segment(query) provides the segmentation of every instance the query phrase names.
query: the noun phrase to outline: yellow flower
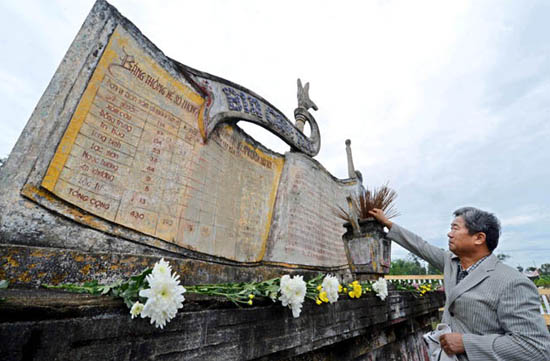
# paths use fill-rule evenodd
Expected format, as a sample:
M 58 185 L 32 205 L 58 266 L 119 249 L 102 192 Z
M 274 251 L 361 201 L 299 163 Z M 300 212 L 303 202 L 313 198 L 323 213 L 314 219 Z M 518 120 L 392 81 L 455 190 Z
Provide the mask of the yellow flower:
M 250 300 L 254 299 L 255 295 L 253 294 L 249 294 L 249 296 L 248 296 Z
M 319 291 L 322 289 L 322 285 L 318 285 L 316 289 Z
M 318 298 L 316 298 L 316 303 L 317 305 L 321 305 L 322 303 L 322 301 Z
M 252 299 L 251 298 L 248 302 L 249 305 L 252 305 L 253 303 Z
M 341 293 L 343 289 L 344 288 L 340 285 L 338 285 L 338 292 Z
M 347 293 L 349 291 L 347 290 L 349 289 L 345 288 L 342 290 Z
M 359 298 L 362 294 L 362 288 L 358 281 L 354 281 L 350 286 L 354 289 L 347 294 L 352 298 Z
M 324 302 L 327 303 L 329 302 L 327 295 L 328 294 L 324 291 L 319 294 L 319 299 Z

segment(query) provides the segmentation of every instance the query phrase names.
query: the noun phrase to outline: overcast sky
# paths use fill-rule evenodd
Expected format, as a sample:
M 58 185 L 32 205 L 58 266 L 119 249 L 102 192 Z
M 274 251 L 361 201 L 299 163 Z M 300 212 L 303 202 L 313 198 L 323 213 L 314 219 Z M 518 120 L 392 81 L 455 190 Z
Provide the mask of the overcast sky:
M 443 248 L 447 248 L 447 234 L 454 209 L 469 204 L 495 213 L 503 222 L 503 232 L 497 252 L 512 255 L 507 263 L 526 267 L 550 262 L 550 21 L 550 2 L 546 1 L 226 1 L 134 1 L 112 0 L 112 4 L 167 55 L 185 64 L 243 85 L 267 99 L 291 119 L 296 103 L 296 78 L 311 82 L 310 97 L 320 108 L 314 113 L 321 131 L 321 152 L 316 158 L 336 177 L 347 178 L 345 139 L 351 138 L 355 166 L 362 172 L 366 186 L 379 186 L 387 181 L 398 192 L 397 207 L 401 215 L 394 220 Z M 40 1 L 18 0 L 0 2 L 0 108 L 4 109 L 0 118 L 0 156 L 7 156 L 92 5 L 94 1 Z M 284 153 L 288 147 L 264 130 L 254 126 L 242 127 L 273 150 Z M 393 257 L 404 257 L 407 252 L 394 244 Z

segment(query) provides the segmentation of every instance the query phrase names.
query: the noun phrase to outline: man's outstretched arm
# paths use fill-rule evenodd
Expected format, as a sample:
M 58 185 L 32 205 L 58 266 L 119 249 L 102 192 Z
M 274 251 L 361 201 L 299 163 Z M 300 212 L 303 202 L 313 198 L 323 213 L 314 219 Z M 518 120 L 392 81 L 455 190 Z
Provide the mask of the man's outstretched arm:
M 390 231 L 387 235 L 388 238 L 396 242 L 414 254 L 423 259 L 442 271 L 444 268 L 445 254 L 444 250 L 430 244 L 415 234 L 391 222 L 385 215 L 382 210 L 376 208 L 368 212 L 383 225 L 387 227 Z

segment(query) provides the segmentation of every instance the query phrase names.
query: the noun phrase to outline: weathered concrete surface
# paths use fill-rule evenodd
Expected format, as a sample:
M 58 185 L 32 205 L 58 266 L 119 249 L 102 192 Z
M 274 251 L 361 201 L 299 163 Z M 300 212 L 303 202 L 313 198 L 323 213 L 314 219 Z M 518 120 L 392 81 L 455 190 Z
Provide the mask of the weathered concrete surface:
M 303 105 L 299 105 L 295 112 L 296 122 L 301 117 L 296 114 L 302 114 L 301 118 L 308 120 L 312 132 L 308 138 L 303 132 L 303 127 L 296 126 L 280 111 L 266 100 L 246 88 L 221 78 L 210 75 L 180 64 L 182 70 L 189 75 L 203 92 L 208 100 L 203 111 L 204 117 L 201 133 L 205 139 L 209 137 L 213 130 L 222 122 L 237 121 L 248 121 L 263 127 L 276 135 L 293 149 L 313 157 L 318 154 L 320 147 L 320 134 L 318 126 L 314 118 Z
M 318 306 L 311 302 L 305 304 L 300 318 L 294 319 L 289 310 L 267 300 L 245 308 L 237 308 L 226 302 L 188 296 L 183 308 L 164 330 L 156 329 L 145 319 L 131 320 L 127 308 L 119 301 L 94 296 L 70 294 L 46 290 L 42 291 L 32 290 L 25 291 L 3 290 L 0 294 L 5 300 L 0 306 L 0 350 L 3 360 L 248 360 L 256 359 L 271 360 L 290 359 L 298 355 L 305 355 L 299 360 L 374 360 L 373 355 L 393 355 L 395 360 L 417 360 L 404 355 L 418 351 L 414 335 L 427 328 L 445 299 L 443 293 L 433 293 L 417 298 L 405 293 L 391 293 L 385 302 L 374 296 L 364 296 L 358 300 L 341 300 L 332 305 Z M 399 356 L 396 351 L 405 352 Z
M 375 329 L 363 336 L 356 337 L 313 351 L 286 359 L 285 361 L 394 361 L 428 361 L 427 351 L 422 336 L 427 332 L 431 331 L 433 319 L 429 314 L 425 316 L 412 318 L 403 323 L 399 323 L 380 329 Z M 271 355 L 258 359 L 263 361 L 272 360 L 282 360 L 278 355 Z
M 336 179 L 318 162 L 302 154 L 290 152 L 285 154 L 285 162 L 277 195 L 272 225 L 269 237 L 265 261 L 304 265 L 315 265 L 329 267 L 348 267 L 342 236 L 345 232 L 342 220 L 334 213 L 338 206 L 345 209 L 346 197 L 358 191 L 360 186 L 356 180 L 348 180 L 344 181 Z
M 127 278 L 141 272 L 146 268 L 151 267 L 160 259 L 159 255 L 130 254 L 119 252 L 84 252 L 75 250 L 9 245 L 0 245 L 0 279 L 7 279 L 13 287 L 38 287 L 42 284 L 79 283 L 95 280 L 101 283 L 108 283 Z M 224 282 L 241 282 L 258 281 L 278 277 L 282 274 L 300 274 L 308 278 L 312 278 L 317 275 L 317 271 L 301 269 L 287 269 L 275 266 L 249 265 L 232 265 L 187 258 L 175 257 L 165 253 L 164 258 L 171 263 L 173 269 L 180 277 L 182 282 L 189 285 L 196 284 L 208 284 Z M 349 272 L 342 271 L 338 274 L 345 279 L 351 279 Z
M 156 247 L 146 246 L 148 238 L 143 234 L 132 240 L 124 231 L 109 233 L 88 227 L 83 227 L 74 222 L 91 218 L 89 214 L 53 198 L 48 194 L 37 192 L 36 196 L 51 199 L 53 212 L 22 196 L 21 192 L 25 186 L 38 190 L 57 145 L 67 126 L 76 108 L 109 38 L 117 23 L 123 23 L 132 30 L 139 31 L 104 1 L 98 1 L 76 37 L 35 109 L 0 174 L 0 243 L 35 246 L 45 246 L 62 249 L 77 249 L 87 251 L 120 252 L 140 254 L 164 254 Z M 159 61 L 168 70 L 170 62 L 165 58 L 159 57 Z M 178 248 L 163 245 L 165 250 L 174 251 Z M 178 76 L 175 69 L 171 74 Z M 61 212 L 65 216 L 60 216 L 57 212 Z
M 343 237 L 347 256 L 351 270 L 354 274 L 359 275 L 383 274 L 388 274 L 391 266 L 391 241 L 385 237 L 385 233 L 382 225 L 373 219 L 359 220 L 360 236 L 355 236 L 350 222 L 345 224 L 346 232 Z
M 343 230 L 331 210 L 359 185 L 333 178 L 319 163 L 302 154 L 288 153 L 284 156 L 267 150 L 234 125 L 226 125 L 209 131 L 206 143 L 200 136 L 210 112 L 221 114 L 231 105 L 236 107 L 237 99 L 224 93 L 224 86 L 237 92 L 242 115 L 256 113 L 255 99 L 262 104 L 264 120 L 282 116 L 264 99 L 228 81 L 187 67 L 167 57 L 132 24 L 105 1 L 99 0 L 94 6 L 51 81 L 0 174 L 0 245 L 42 247 L 92 253 L 124 253 L 128 255 L 153 255 L 195 259 L 227 265 L 260 266 L 274 269 L 315 269 L 326 272 L 348 269 L 341 238 Z M 231 281 L 230 273 L 218 272 L 216 281 Z M 285 182 L 278 182 L 282 172 L 287 174 Z M 203 100 L 209 110 L 199 109 Z M 289 166 L 284 165 L 285 159 L 291 160 Z

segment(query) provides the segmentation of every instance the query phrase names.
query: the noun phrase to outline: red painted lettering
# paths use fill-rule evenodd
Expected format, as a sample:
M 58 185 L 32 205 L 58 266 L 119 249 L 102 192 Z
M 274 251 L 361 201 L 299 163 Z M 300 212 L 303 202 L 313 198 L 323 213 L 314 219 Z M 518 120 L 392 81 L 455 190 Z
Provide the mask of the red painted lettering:
M 90 146 L 90 150 L 91 149 L 96 152 L 98 153 L 102 153 L 102 150 L 104 148 L 94 143 Z
M 144 219 L 144 214 L 136 211 L 134 210 L 130 212 L 130 215 L 137 219 L 142 220 Z
M 114 164 L 109 161 L 107 161 L 103 159 L 101 159 L 101 165 L 106 168 L 107 168 L 115 172 L 118 170 L 118 166 Z
M 124 133 L 113 127 L 112 126 L 111 133 L 121 138 L 124 138 L 125 137 L 125 133 Z
M 106 150 L 106 155 L 111 158 L 116 159 L 120 158 L 119 157 L 119 155 L 115 152 L 110 150 Z
M 95 168 L 92 169 L 92 174 L 93 174 L 99 177 L 107 180 L 111 182 L 114 180 L 114 175 L 113 175 L 106 171 L 101 169 Z
M 83 194 L 78 190 L 71 188 L 69 188 L 69 194 L 72 196 L 85 202 L 88 201 L 89 197 Z
M 94 137 L 98 139 L 102 142 L 104 143 L 107 139 L 108 138 L 104 135 L 100 133 L 95 130 L 92 130 L 92 137 Z
M 107 210 L 110 208 L 110 204 L 108 203 L 103 202 L 103 201 L 92 198 L 90 200 L 90 204 L 96 208 L 102 208 L 106 210 Z
M 82 156 L 84 159 L 88 161 L 93 163 L 97 163 L 97 158 L 91 155 L 86 151 L 83 151 Z
M 111 139 L 110 137 L 109 142 L 109 144 L 113 146 L 114 147 L 119 148 L 121 147 L 121 143 L 117 140 Z

